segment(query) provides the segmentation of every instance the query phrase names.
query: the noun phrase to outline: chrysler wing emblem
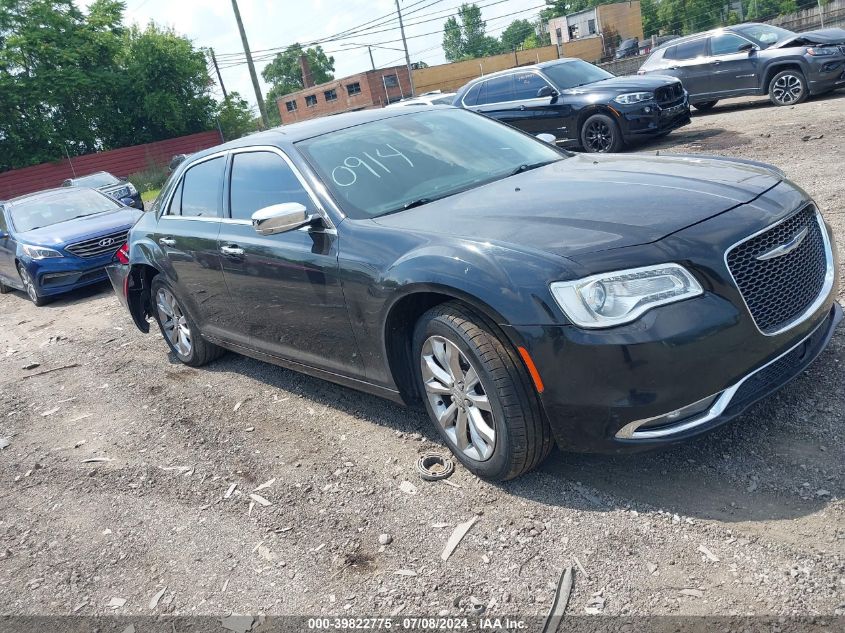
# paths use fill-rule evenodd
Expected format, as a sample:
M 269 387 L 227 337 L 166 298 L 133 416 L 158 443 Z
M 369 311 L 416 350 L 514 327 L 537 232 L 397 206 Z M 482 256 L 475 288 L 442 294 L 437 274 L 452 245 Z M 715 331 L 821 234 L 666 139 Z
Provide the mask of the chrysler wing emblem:
M 107 247 L 113 245 L 115 241 L 113 238 L 105 238 L 101 240 L 98 243 L 100 247 Z
M 798 248 L 807 236 L 810 227 L 805 227 L 785 244 L 782 244 L 760 255 L 756 259 L 760 261 L 763 261 L 778 257 L 783 256 L 793 251 Z

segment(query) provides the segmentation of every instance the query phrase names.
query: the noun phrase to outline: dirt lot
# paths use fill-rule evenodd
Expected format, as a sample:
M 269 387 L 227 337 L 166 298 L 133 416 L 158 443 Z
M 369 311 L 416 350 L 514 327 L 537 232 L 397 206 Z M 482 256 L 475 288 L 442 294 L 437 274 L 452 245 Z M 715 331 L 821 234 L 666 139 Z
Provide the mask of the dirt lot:
M 554 454 L 539 471 L 502 486 L 486 484 L 459 468 L 449 484 L 420 482 L 413 469 L 420 452 L 441 447 L 424 414 L 233 354 L 200 371 L 176 364 L 159 336 L 138 333 L 107 286 L 99 286 L 38 309 L 20 293 L 0 296 L 0 435 L 11 442 L 0 454 L 0 614 L 205 614 L 246 613 L 371 615 L 546 614 L 562 568 L 580 562 L 568 613 L 833 615 L 845 611 L 845 327 L 822 356 L 799 380 L 737 421 L 697 441 L 666 451 L 616 458 Z M 790 108 L 774 108 L 758 98 L 719 107 L 644 151 L 713 153 L 771 161 L 813 194 L 845 246 L 845 94 Z M 481 516 L 446 563 L 439 557 L 455 524 Z M 256 493 L 272 504 L 250 506 L 250 491 L 275 478 L 275 482 Z M 416 486 L 413 496 L 399 489 L 404 480 Z M 125 599 L 125 606 L 109 608 L 112 598 Z M 96 456 L 110 461 L 82 463 Z

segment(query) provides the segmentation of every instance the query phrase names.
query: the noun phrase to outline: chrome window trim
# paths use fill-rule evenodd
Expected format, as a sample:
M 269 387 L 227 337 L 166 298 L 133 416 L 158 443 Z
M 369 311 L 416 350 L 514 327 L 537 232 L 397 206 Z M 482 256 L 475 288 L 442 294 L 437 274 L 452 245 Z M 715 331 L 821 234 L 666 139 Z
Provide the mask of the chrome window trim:
M 667 437 L 681 433 L 705 424 L 722 415 L 729 405 L 735 395 L 744 383 L 755 375 L 794 351 L 815 335 L 820 328 L 828 322 L 830 318 L 825 318 L 805 337 L 786 351 L 745 376 L 732 386 L 724 390 L 708 411 L 703 415 L 686 420 L 674 425 L 652 430 L 637 431 L 638 428 L 669 413 L 631 422 L 620 429 L 614 436 L 620 439 L 657 439 Z
M 778 221 L 753 234 L 738 241 L 725 250 L 723 258 L 726 269 L 743 302 L 749 316 L 760 334 L 771 337 L 779 335 L 801 324 L 813 315 L 822 305 L 833 288 L 835 272 L 831 242 L 823 219 L 817 205 L 812 201 L 800 206 L 797 210 Z M 774 228 L 810 207 L 814 208 L 817 223 L 821 232 L 825 253 L 826 270 L 823 285 L 818 296 L 808 308 L 794 319 L 779 329 L 769 333 L 763 332 L 759 327 L 728 264 L 727 258 L 730 252 L 738 246 Z
M 467 87 L 461 99 L 461 105 L 466 108 L 477 107 L 502 105 L 503 104 L 509 104 L 521 101 L 530 101 L 538 98 L 520 99 L 516 99 L 508 101 L 493 102 L 468 106 L 464 101 L 466 95 L 474 86 L 491 80 L 519 74 L 515 71 L 480 78 Z M 522 73 L 531 73 L 538 76 L 555 91 L 559 91 L 539 69 L 529 68 L 518 71 Z M 540 98 L 545 100 L 547 98 Z

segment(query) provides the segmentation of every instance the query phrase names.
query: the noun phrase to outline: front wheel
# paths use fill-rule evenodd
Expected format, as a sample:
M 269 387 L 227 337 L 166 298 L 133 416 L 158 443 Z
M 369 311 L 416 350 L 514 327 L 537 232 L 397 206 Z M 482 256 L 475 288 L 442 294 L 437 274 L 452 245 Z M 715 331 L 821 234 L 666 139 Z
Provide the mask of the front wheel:
M 543 416 L 530 379 L 523 366 L 483 317 L 460 303 L 450 302 L 434 307 L 420 318 L 414 332 L 415 372 L 426 408 L 439 434 L 462 464 L 480 478 L 495 481 L 508 480 L 530 471 L 540 464 L 550 451 L 553 443 L 550 428 Z
M 704 112 L 710 111 L 718 102 L 718 100 L 713 100 L 709 101 L 706 101 L 692 104 L 697 111 Z
M 585 121 L 581 130 L 581 143 L 586 152 L 595 153 L 611 153 L 621 151 L 624 143 L 619 125 L 610 116 L 603 114 L 594 114 Z
M 772 79 L 770 83 L 769 92 L 770 100 L 774 105 L 779 106 L 794 105 L 800 103 L 806 99 L 808 94 L 807 82 L 803 74 L 797 70 L 789 69 L 776 74 Z
M 49 303 L 50 299 L 39 294 L 34 280 L 23 265 L 18 265 L 18 272 L 25 292 L 34 305 L 40 307 Z
M 182 363 L 193 367 L 197 367 L 207 364 L 221 355 L 223 350 L 219 347 L 203 339 L 200 334 L 196 325 L 183 308 L 181 303 L 171 287 L 159 274 L 153 280 L 151 286 L 151 294 L 155 309 L 153 313 L 164 338 L 172 352 Z

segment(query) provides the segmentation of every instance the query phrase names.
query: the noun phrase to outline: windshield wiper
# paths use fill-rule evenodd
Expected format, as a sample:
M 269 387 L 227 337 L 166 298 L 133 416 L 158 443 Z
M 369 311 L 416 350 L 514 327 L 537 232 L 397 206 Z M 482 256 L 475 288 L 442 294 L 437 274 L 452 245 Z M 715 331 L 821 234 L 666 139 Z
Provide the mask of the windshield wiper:
M 530 164 L 523 164 L 519 165 L 516 169 L 511 172 L 511 176 L 515 175 L 531 170 L 542 167 L 557 161 L 558 160 L 550 160 L 546 161 L 541 161 L 536 163 Z
M 423 198 L 417 199 L 404 204 L 402 207 L 402 210 L 407 210 L 427 204 L 433 201 L 435 198 L 425 197 Z

